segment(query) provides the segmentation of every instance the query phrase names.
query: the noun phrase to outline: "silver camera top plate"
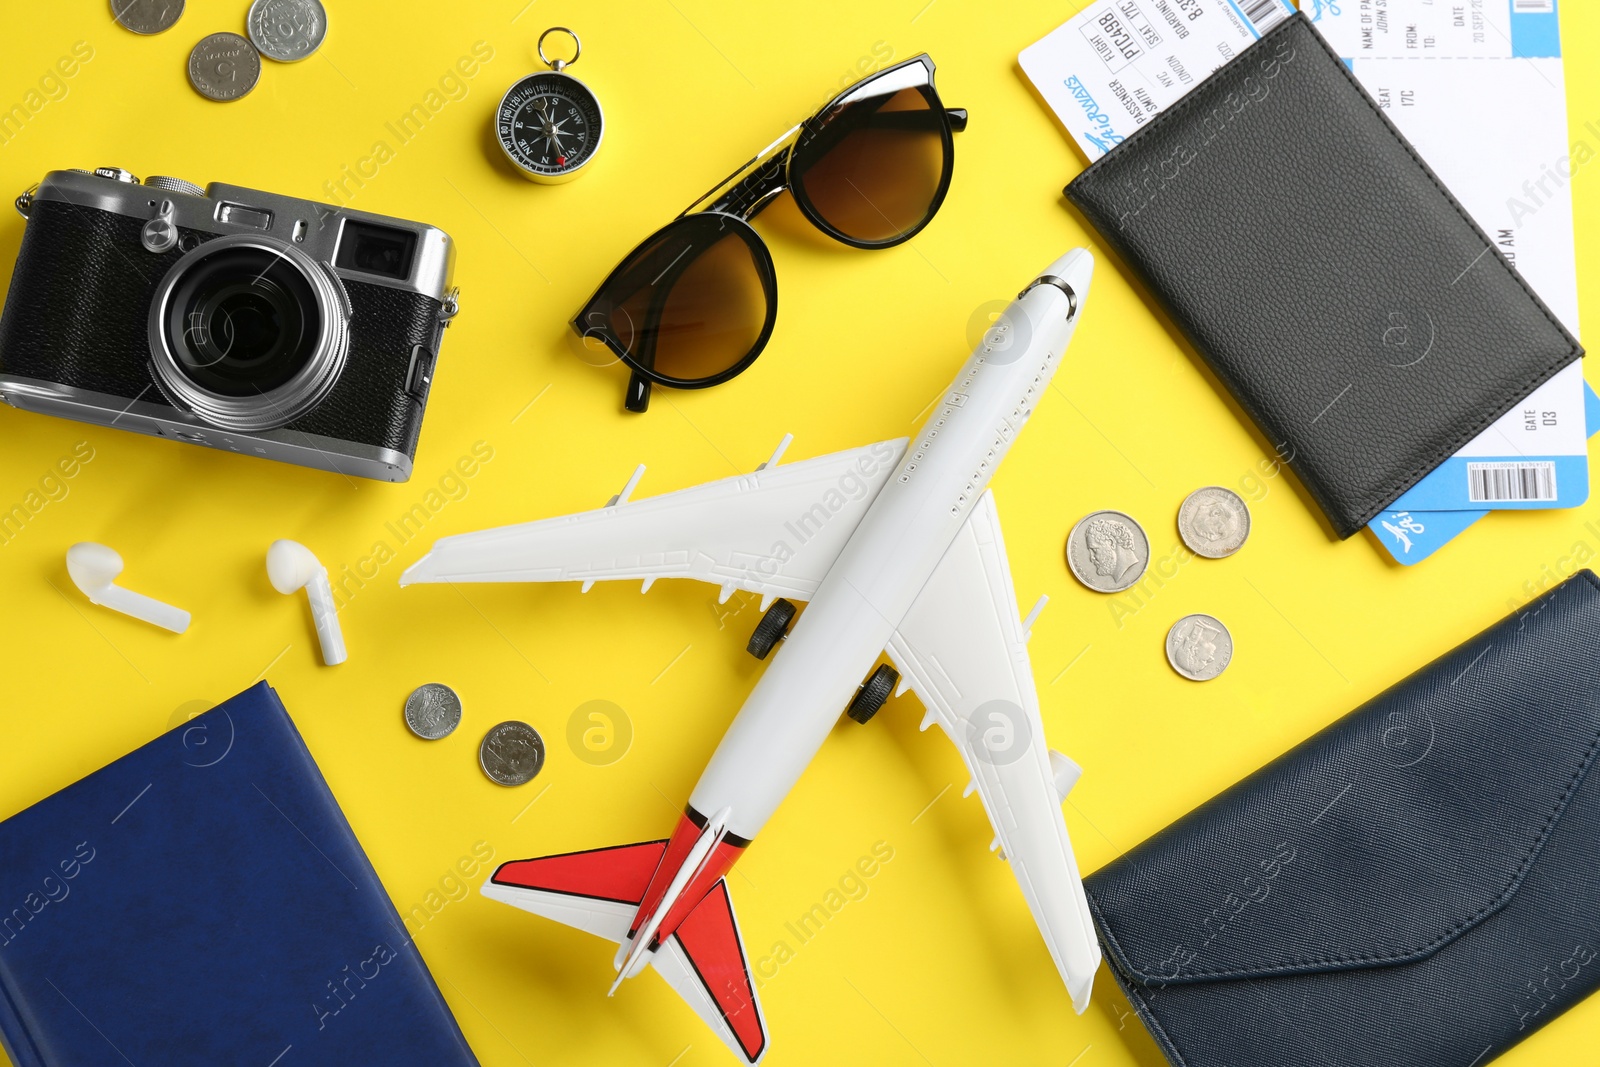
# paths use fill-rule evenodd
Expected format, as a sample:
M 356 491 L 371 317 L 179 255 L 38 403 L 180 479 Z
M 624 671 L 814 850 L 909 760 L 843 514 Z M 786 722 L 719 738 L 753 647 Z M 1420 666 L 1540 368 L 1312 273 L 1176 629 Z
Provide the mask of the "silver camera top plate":
M 454 262 L 454 243 L 446 232 L 429 225 L 218 182 L 210 184 L 201 196 L 174 189 L 175 183 L 150 186 L 79 171 L 59 170 L 48 173 L 31 196 L 31 204 L 54 201 L 115 213 L 147 222 L 156 217 L 163 202 L 171 202 L 170 221 L 178 227 L 219 235 L 249 234 L 276 239 L 332 267 L 336 274 L 356 281 L 413 292 L 444 302 L 450 291 Z M 398 278 L 339 264 L 339 250 L 351 222 L 402 231 L 415 237 L 415 249 L 407 276 Z

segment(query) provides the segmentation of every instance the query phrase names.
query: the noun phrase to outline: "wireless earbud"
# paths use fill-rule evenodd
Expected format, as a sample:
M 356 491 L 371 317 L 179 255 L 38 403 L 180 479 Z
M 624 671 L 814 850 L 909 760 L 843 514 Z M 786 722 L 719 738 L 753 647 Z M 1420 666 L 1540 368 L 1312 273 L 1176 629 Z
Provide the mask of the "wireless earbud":
M 69 575 L 76 586 L 94 603 L 177 633 L 183 633 L 190 624 L 191 616 L 189 612 L 116 585 L 113 580 L 124 570 L 124 561 L 116 551 L 103 544 L 84 542 L 72 545 L 67 551 L 66 562 Z
M 281 539 L 270 544 L 267 554 L 266 564 L 270 582 L 279 593 L 289 595 L 304 587 L 307 593 L 325 664 L 336 665 L 345 661 L 347 655 L 326 570 L 310 550 L 296 541 Z

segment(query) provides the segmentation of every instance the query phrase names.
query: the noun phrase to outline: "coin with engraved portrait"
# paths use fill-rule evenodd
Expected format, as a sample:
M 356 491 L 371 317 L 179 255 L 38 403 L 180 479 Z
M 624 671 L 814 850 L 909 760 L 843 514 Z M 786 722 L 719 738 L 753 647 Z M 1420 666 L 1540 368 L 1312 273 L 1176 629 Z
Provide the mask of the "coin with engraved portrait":
M 462 704 L 458 695 L 450 687 L 440 683 L 426 683 L 412 692 L 405 702 L 404 717 L 407 726 L 416 736 L 425 740 L 438 740 L 452 733 L 460 722 L 462 715 Z
M 247 28 L 251 40 L 263 56 L 281 62 L 294 62 L 307 58 L 320 47 L 327 33 L 327 15 L 320 0 L 254 0 L 247 17 Z
M 235 33 L 216 33 L 203 38 L 193 49 L 188 64 L 188 74 L 193 89 L 208 99 L 221 102 L 236 100 L 248 94 L 258 82 L 261 70 L 260 55 L 250 41 Z
M 498 785 L 513 786 L 524 784 L 538 775 L 545 761 L 545 744 L 535 728 L 523 722 L 513 720 L 497 724 L 488 731 L 480 745 L 480 764 L 485 774 Z
M 1112 510 L 1091 512 L 1079 520 L 1068 535 L 1066 546 L 1066 558 L 1073 575 L 1090 590 L 1110 593 L 1121 592 L 1135 585 L 1144 575 L 1150 556 L 1148 539 L 1142 527 L 1127 514 Z
M 1251 529 L 1251 515 L 1245 502 L 1237 493 L 1223 487 L 1209 486 L 1194 491 L 1181 503 L 1178 515 L 1178 528 L 1185 545 L 1200 556 L 1214 559 L 1229 556 L 1238 551 L 1248 537 Z
M 119 24 L 132 32 L 143 35 L 151 35 L 163 32 L 175 24 L 184 12 L 185 0 L 111 0 L 112 15 Z
M 1204 614 L 1192 614 L 1179 619 L 1170 629 L 1166 639 L 1166 655 L 1173 669 L 1185 678 L 1195 681 L 1209 681 L 1220 675 L 1230 663 L 1233 652 L 1233 642 L 1230 632 L 1217 618 Z

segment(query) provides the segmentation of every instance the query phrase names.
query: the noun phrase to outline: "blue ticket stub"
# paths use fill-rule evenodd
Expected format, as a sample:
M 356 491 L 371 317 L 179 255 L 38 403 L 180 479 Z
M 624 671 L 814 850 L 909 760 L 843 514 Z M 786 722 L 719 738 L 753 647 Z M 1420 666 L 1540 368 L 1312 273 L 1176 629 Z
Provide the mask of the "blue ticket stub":
M 1417 483 L 1391 505 L 1391 510 L 1425 511 L 1572 508 L 1584 504 L 1589 496 L 1587 435 L 1600 427 L 1586 415 L 1581 361 L 1574 361 L 1485 431 Z
M 1468 510 L 1416 511 L 1404 508 L 1394 508 L 1380 514 L 1367 527 L 1393 558 L 1403 564 L 1412 565 L 1426 559 L 1467 528 L 1489 514 L 1488 509 Z M 1591 433 L 1600 432 L 1600 398 L 1586 382 L 1584 386 L 1586 421 Z

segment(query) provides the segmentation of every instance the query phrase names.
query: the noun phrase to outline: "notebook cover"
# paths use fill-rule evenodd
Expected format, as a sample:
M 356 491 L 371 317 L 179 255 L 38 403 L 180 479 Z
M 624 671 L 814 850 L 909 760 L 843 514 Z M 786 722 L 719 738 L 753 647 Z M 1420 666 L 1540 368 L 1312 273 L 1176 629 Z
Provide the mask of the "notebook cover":
M 1371 700 L 1089 877 L 1085 887 L 1111 970 L 1171 1063 L 1185 1067 L 1270 1067 L 1327 1064 L 1343 1067 L 1480 1067 L 1600 987 L 1600 768 L 1600 580 L 1585 570 Z
M 1279 25 L 1077 177 L 1065 193 L 1155 297 L 1268 441 L 1294 470 L 1340 537 L 1348 537 L 1563 366 L 1582 355 L 1578 345 L 1426 166 L 1301 13 Z
M 353 1065 L 473 1065 L 477 1062 L 365 855 L 275 692 L 263 682 L 0 824 L 0 1036 L 16 1067 L 105 1067 L 127 1063 L 171 1067 Z

